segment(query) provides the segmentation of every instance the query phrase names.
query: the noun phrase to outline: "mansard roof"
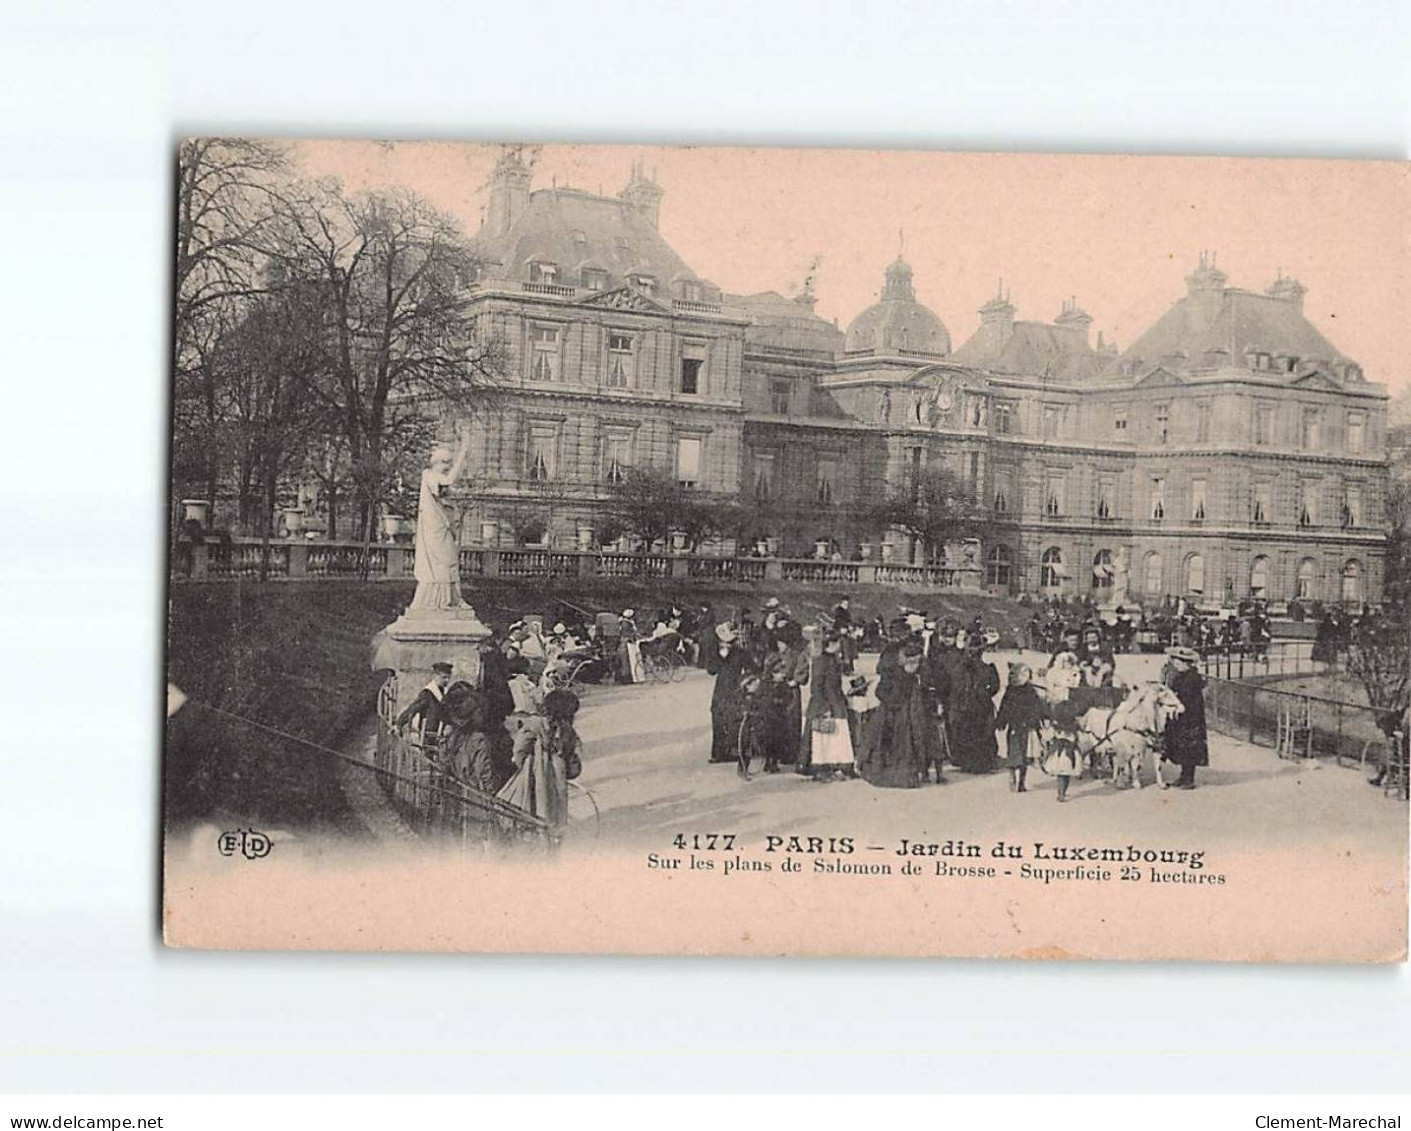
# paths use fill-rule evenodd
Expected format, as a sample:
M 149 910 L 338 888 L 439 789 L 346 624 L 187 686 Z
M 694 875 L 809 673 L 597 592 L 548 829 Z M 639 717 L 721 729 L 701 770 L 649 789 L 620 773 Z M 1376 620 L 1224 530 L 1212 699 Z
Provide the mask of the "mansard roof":
M 1088 344 L 1085 334 L 1064 327 L 1033 321 L 1017 321 L 1010 323 L 985 323 L 952 355 L 955 362 L 997 373 L 1048 378 L 1060 382 L 1079 381 L 1099 371 L 1107 359 Z
M 725 294 L 724 302 L 748 314 L 754 322 L 745 332 L 748 343 L 776 349 L 813 351 L 835 354 L 842 350 L 844 335 L 835 325 L 814 312 L 811 295 L 789 298 L 775 291 L 765 291 L 747 295 Z
M 475 251 L 497 266 L 492 273 L 506 279 L 524 279 L 531 261 L 555 263 L 566 285 L 580 285 L 579 272 L 584 265 L 606 271 L 612 286 L 625 283 L 630 274 L 651 274 L 662 287 L 680 279 L 698 279 L 696 274 L 668 243 L 646 215 L 623 199 L 599 195 L 576 189 L 556 187 L 529 192 L 525 207 L 503 234 L 493 235 L 484 228 L 470 241 Z
M 1113 372 L 1131 374 L 1159 363 L 1179 367 L 1207 366 L 1217 359 L 1243 368 L 1247 354 L 1261 354 L 1345 366 L 1350 361 L 1318 331 L 1303 313 L 1297 302 L 1229 287 L 1214 294 L 1192 294 L 1181 299 L 1128 347 L 1111 366 Z

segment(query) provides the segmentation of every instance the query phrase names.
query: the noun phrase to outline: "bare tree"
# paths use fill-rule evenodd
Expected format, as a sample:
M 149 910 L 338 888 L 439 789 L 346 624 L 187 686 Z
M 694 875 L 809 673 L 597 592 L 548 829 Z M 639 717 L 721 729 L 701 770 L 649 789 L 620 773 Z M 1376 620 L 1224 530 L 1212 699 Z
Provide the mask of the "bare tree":
M 865 514 L 866 520 L 878 527 L 893 527 L 906 531 L 921 542 L 933 558 L 949 541 L 977 536 L 983 531 L 985 519 L 984 508 L 966 483 L 946 467 L 937 466 L 923 469 L 911 479 L 898 485 L 885 500 Z
M 1392 615 L 1363 617 L 1352 633 L 1347 654 L 1347 669 L 1363 683 L 1370 706 L 1384 711 L 1401 711 L 1406 708 L 1411 685 L 1411 622 L 1406 608 L 1402 606 L 1394 610 Z
M 468 415 L 482 408 L 504 370 L 503 348 L 493 337 L 479 333 L 466 294 L 480 267 L 453 220 L 408 191 L 396 190 L 346 197 L 334 182 L 304 184 L 281 203 L 278 251 L 288 274 L 314 284 L 324 293 L 327 378 L 319 391 L 346 437 L 360 533 L 365 542 L 371 539 L 377 511 L 405 453 L 404 436 L 421 432 L 429 415 Z
M 176 158 L 173 342 L 173 493 L 181 482 L 200 483 L 202 493 L 214 503 L 226 465 L 229 392 L 220 384 L 224 372 L 213 362 L 220 343 L 243 318 L 249 299 L 262 292 L 268 231 L 277 195 L 285 181 L 286 161 L 281 147 L 265 142 L 234 139 L 193 139 L 180 142 Z

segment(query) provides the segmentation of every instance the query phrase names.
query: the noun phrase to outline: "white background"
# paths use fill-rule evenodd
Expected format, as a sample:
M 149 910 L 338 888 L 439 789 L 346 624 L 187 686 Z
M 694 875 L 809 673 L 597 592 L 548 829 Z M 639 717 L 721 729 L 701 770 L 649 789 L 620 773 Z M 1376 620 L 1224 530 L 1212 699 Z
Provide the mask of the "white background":
M 767 143 L 1405 158 L 1411 130 L 1409 7 L 1403 3 L 1196 3 L 756 4 L 433 3 L 413 2 L 19 3 L 0 13 L 0 462 L 0 1090 L 728 1089 L 934 1087 L 974 1090 L 1379 1090 L 1404 1085 L 1411 1044 L 1411 983 L 1406 970 L 928 962 L 642 960 L 176 953 L 157 943 L 156 864 L 170 156 L 177 132 L 608 141 Z

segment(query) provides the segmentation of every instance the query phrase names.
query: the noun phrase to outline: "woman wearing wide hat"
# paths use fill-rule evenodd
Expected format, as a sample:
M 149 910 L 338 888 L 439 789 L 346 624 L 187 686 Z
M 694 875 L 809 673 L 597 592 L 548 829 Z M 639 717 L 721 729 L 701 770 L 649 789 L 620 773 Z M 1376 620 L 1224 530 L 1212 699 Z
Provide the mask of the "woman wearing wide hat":
M 1167 649 L 1167 662 L 1164 680 L 1182 703 L 1183 710 L 1168 721 L 1164 733 L 1164 758 L 1180 767 L 1181 771 L 1177 786 L 1186 790 L 1195 789 L 1195 768 L 1209 765 L 1207 732 L 1203 691 L 1205 681 L 1198 669 L 1201 656 L 1191 648 L 1178 646 Z

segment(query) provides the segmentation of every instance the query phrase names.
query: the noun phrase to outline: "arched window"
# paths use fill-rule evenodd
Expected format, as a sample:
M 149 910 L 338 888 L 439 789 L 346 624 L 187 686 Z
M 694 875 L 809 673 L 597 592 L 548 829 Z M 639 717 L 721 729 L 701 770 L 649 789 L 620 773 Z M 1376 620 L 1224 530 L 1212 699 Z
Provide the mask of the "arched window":
M 1305 558 L 1299 564 L 1297 574 L 1296 597 L 1301 600 L 1313 600 L 1316 596 L 1316 589 L 1317 569 L 1316 562 L 1310 558 Z
M 1056 588 L 1061 585 L 1064 572 L 1061 549 L 1052 547 L 1043 552 L 1041 559 L 1040 584 L 1041 588 Z
M 1343 567 L 1341 579 L 1341 587 L 1342 601 L 1346 604 L 1354 604 L 1362 601 L 1362 566 L 1356 559 L 1349 559 Z
M 1267 596 L 1269 584 L 1269 560 L 1267 556 L 1260 555 L 1254 559 L 1251 566 L 1249 592 L 1252 597 L 1263 597 Z
M 1092 582 L 1092 587 L 1099 589 L 1112 588 L 1115 574 L 1111 550 L 1101 549 L 1093 557 Z
M 1205 565 L 1203 555 L 1196 553 L 1191 553 L 1185 561 L 1186 589 L 1189 593 L 1202 594 L 1205 588 Z
M 993 587 L 1007 587 L 1011 584 L 1012 572 L 1012 561 L 1009 547 L 1003 544 L 996 544 L 986 559 L 986 585 Z
M 1146 593 L 1153 596 L 1162 594 L 1164 589 L 1163 576 L 1163 559 L 1160 553 L 1154 551 L 1148 553 L 1144 558 L 1143 588 Z

